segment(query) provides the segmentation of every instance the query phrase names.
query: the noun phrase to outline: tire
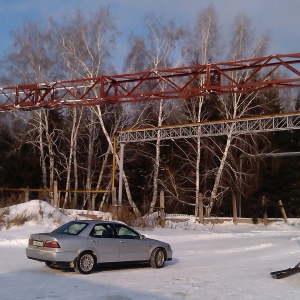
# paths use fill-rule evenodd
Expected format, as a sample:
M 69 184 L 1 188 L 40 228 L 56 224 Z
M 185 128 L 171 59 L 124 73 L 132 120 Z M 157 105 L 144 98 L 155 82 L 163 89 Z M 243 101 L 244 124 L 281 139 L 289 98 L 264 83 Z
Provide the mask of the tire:
M 45 265 L 50 268 L 55 269 L 55 264 L 51 262 L 45 262 Z
M 90 252 L 82 252 L 77 258 L 74 264 L 74 270 L 82 274 L 90 274 L 93 270 L 96 264 L 96 257 Z
M 165 262 L 165 258 L 164 251 L 160 248 L 156 248 L 152 253 L 150 259 L 150 266 L 154 268 L 161 268 L 163 267 Z

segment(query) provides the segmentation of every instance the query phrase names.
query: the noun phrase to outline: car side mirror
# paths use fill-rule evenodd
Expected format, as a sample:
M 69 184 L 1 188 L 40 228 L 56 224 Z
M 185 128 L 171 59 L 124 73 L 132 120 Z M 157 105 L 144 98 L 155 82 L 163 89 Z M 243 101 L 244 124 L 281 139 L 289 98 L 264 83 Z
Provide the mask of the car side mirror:
M 144 236 L 146 235 L 140 235 L 140 239 L 142 239 L 142 240 L 147 238 Z

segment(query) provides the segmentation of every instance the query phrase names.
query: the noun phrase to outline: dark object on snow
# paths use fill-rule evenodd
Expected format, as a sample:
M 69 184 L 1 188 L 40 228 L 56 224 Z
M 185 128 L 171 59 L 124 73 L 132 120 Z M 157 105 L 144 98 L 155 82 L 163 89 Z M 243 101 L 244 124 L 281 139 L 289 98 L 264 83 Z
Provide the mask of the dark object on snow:
M 296 273 L 300 272 L 300 261 L 295 267 L 286 269 L 285 270 L 275 271 L 270 273 L 271 276 L 276 279 L 281 279 L 287 277 Z

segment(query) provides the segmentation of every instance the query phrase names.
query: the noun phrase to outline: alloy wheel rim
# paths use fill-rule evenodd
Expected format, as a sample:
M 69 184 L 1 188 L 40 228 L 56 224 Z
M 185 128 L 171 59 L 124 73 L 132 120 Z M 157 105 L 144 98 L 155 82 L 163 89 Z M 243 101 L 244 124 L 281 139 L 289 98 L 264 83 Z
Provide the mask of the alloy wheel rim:
M 94 263 L 93 257 L 89 254 L 84 255 L 81 259 L 80 262 L 81 269 L 84 270 L 82 271 L 88 272 L 92 270 Z
M 157 257 L 157 262 L 159 266 L 162 266 L 164 262 L 164 255 L 162 251 L 159 251 Z

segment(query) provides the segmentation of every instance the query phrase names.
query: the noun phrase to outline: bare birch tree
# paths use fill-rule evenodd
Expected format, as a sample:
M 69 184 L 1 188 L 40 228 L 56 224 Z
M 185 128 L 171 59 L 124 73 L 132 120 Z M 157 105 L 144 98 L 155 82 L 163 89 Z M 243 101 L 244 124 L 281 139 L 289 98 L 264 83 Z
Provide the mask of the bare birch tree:
M 104 73 L 112 70 L 112 66 L 110 63 L 110 47 L 113 47 L 114 41 L 115 29 L 108 9 L 100 9 L 87 20 L 83 15 L 79 8 L 74 16 L 66 16 L 65 19 L 64 27 L 56 26 L 57 54 L 61 67 L 65 74 L 65 77 L 69 79 L 76 78 L 90 78 L 99 76 Z M 95 137 L 94 135 L 96 123 L 94 120 L 93 110 L 87 109 L 86 113 L 82 109 L 74 108 L 71 115 L 73 120 L 70 129 L 70 134 L 68 137 L 70 146 L 68 150 L 69 155 L 65 155 L 66 162 L 65 166 L 66 170 L 66 190 L 71 189 L 71 177 L 73 186 L 76 190 L 78 187 L 78 163 L 77 159 L 78 147 L 78 139 L 86 127 L 88 138 L 84 140 L 88 142 L 85 167 L 86 171 L 85 186 L 86 190 L 91 190 L 93 180 L 92 163 L 95 152 Z M 90 193 L 87 193 L 83 202 L 83 207 L 87 201 L 90 206 Z M 65 193 L 64 207 L 68 200 L 68 192 Z M 82 121 L 83 112 L 88 122 L 84 124 Z M 70 177 L 72 171 L 74 176 Z M 75 192 L 75 198 L 77 197 Z
M 22 30 L 13 32 L 14 46 L 12 53 L 7 56 L 6 61 L 10 64 L 9 71 L 16 84 L 25 83 L 43 82 L 47 80 L 54 80 L 57 73 L 54 62 L 55 60 L 51 46 L 53 41 L 51 31 L 51 22 L 49 22 L 44 29 L 36 23 L 29 23 L 25 24 Z M 53 188 L 55 170 L 54 165 L 55 156 L 54 151 L 54 143 L 58 133 L 55 129 L 49 125 L 49 111 L 45 110 L 41 110 L 28 113 L 24 116 L 29 127 L 26 138 L 26 142 L 34 146 L 39 150 L 42 174 L 42 184 L 44 188 Z
M 181 58 L 180 56 L 174 61 L 174 55 L 177 49 L 176 48 L 183 37 L 184 32 L 171 21 L 167 22 L 163 22 L 149 17 L 147 23 L 149 30 L 149 35 L 148 37 L 150 44 L 147 54 L 150 59 L 152 69 L 165 68 L 169 66 L 172 61 L 176 64 L 179 64 Z M 149 213 L 153 212 L 153 210 L 156 204 L 158 196 L 159 176 L 161 153 L 161 144 L 160 133 L 159 131 L 155 146 L 155 157 L 153 160 L 154 164 L 153 175 L 153 184 L 152 199 L 150 205 Z M 171 115 L 176 106 L 176 101 L 159 100 L 159 102 L 153 107 L 158 110 L 157 117 L 157 122 L 156 126 L 161 127 Z M 165 89 L 164 83 L 162 84 L 161 89 Z
M 239 15 L 236 19 L 232 34 L 232 38 L 230 52 L 230 60 L 237 60 L 245 58 L 261 56 L 264 54 L 267 44 L 267 37 L 264 36 L 256 40 L 254 38 L 253 31 L 250 26 L 250 20 L 244 15 Z M 218 199 L 220 200 L 228 187 L 222 187 L 221 183 L 226 169 L 231 168 L 232 172 L 230 173 L 237 175 L 238 171 L 234 167 L 233 160 L 230 161 L 231 151 L 239 145 L 235 141 L 240 138 L 239 135 L 233 135 L 233 126 L 232 124 L 230 130 L 227 135 L 225 143 L 220 143 L 211 139 L 218 151 L 212 153 L 218 157 L 218 164 L 214 169 L 214 183 L 209 196 L 209 202 L 206 207 L 206 215 L 210 215 L 211 209 Z M 259 104 L 255 103 L 259 93 L 241 94 L 235 94 L 224 97 L 219 97 L 218 105 L 218 109 L 222 118 L 226 120 L 230 119 L 234 119 L 249 115 L 252 109 Z M 241 82 L 247 75 L 248 70 L 236 72 L 233 74 L 235 82 Z M 253 152 L 257 145 L 255 144 L 249 147 L 244 146 L 247 142 L 246 138 L 244 138 L 240 150 L 247 148 Z M 217 153 L 221 153 L 220 157 Z
M 63 160 L 61 165 L 65 166 L 66 174 L 66 190 L 62 208 L 66 208 L 68 203 L 69 195 L 68 189 L 69 191 L 71 187 L 71 176 L 74 185 L 73 189 L 78 190 L 78 185 L 77 152 L 77 143 L 78 135 L 81 124 L 82 114 L 82 110 L 75 107 L 69 110 L 68 114 L 70 117 L 70 128 L 67 129 L 68 135 L 63 130 L 64 134 L 63 139 L 68 141 L 66 142 L 67 147 L 64 147 L 63 151 L 60 150 L 60 153 L 59 153 Z M 69 150 L 66 155 L 66 148 Z M 71 137 L 67 138 L 69 134 Z M 73 169 L 72 167 L 73 164 Z
M 148 35 L 146 40 L 136 37 L 134 39 L 134 43 L 130 53 L 127 59 L 127 63 L 131 70 L 137 68 L 145 68 L 153 70 L 169 67 L 173 62 L 173 66 L 179 63 L 181 56 L 179 53 L 178 45 L 183 36 L 184 31 L 175 24 L 174 22 L 161 19 L 156 19 L 151 15 L 149 15 L 146 20 Z M 154 103 L 150 103 L 141 107 L 143 112 L 148 112 L 155 116 L 155 126 L 162 126 L 170 116 L 175 108 L 175 102 L 173 101 L 160 100 Z M 156 204 L 158 195 L 159 177 L 161 150 L 161 141 L 159 133 L 155 145 L 155 154 L 153 158 L 152 193 L 152 198 L 149 211 L 151 214 Z M 147 119 L 143 119 L 143 125 L 147 125 Z M 163 90 L 165 87 L 163 84 L 159 87 Z M 148 119 L 153 126 L 153 121 Z M 142 117 L 146 117 L 144 113 Z
M 113 73 L 113 68 L 111 62 L 111 52 L 114 46 L 115 36 L 118 32 L 114 26 L 108 9 L 102 10 L 100 9 L 89 21 L 85 21 L 79 9 L 75 18 L 69 18 L 63 30 L 59 29 L 57 32 L 60 42 L 60 56 L 69 76 L 76 78 L 82 78 L 97 77 L 107 73 Z M 83 126 L 87 129 L 88 139 L 84 139 L 88 142 L 87 148 L 86 173 L 85 188 L 90 191 L 93 181 L 94 168 L 93 164 L 95 154 L 103 157 L 102 162 L 102 166 L 98 166 L 99 169 L 96 187 L 98 190 L 103 181 L 108 162 L 108 155 L 113 153 L 113 146 L 112 142 L 113 136 L 118 127 L 119 122 L 117 112 L 114 107 L 101 105 L 89 108 L 89 112 L 85 114 L 85 120 Z M 103 153 L 96 153 L 95 142 L 97 137 L 96 134 L 98 126 L 106 140 L 107 149 L 102 148 Z M 127 196 L 129 202 L 138 214 L 135 204 L 131 197 L 130 191 L 125 173 L 123 173 Z M 95 193 L 92 197 L 88 192 L 82 206 L 84 206 L 87 202 L 90 206 L 90 201 L 95 202 Z M 95 96 L 99 96 L 98 91 L 94 90 Z M 116 119 L 115 124 L 110 121 Z
M 187 49 L 194 63 L 201 64 L 206 64 L 211 62 L 213 58 L 216 58 L 219 53 L 218 49 L 220 45 L 220 38 L 217 21 L 217 16 L 213 5 L 209 5 L 207 8 L 200 12 L 198 18 L 191 41 L 189 44 L 191 47 Z M 195 170 L 195 215 L 198 215 L 199 205 L 200 179 L 201 147 L 202 149 L 200 131 L 199 135 L 196 139 L 195 155 L 196 155 L 194 164 Z M 198 123 L 205 120 L 207 114 L 203 110 L 204 96 L 199 96 L 189 101 L 190 105 L 187 105 L 189 117 L 189 121 Z M 199 84 L 203 86 L 205 78 L 200 78 Z

